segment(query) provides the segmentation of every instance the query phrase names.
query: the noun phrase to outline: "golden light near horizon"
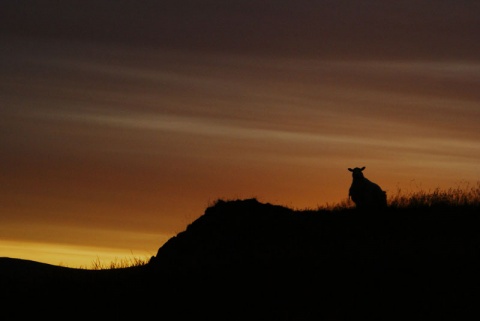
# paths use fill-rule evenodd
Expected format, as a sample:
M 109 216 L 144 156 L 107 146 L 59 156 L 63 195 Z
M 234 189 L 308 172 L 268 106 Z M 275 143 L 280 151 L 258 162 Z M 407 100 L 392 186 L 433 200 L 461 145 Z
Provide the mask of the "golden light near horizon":
M 7 257 L 21 259 L 25 259 L 42 263 L 72 268 L 91 269 L 131 266 L 135 260 L 139 260 L 145 263 L 149 261 L 150 257 L 147 252 L 141 252 L 127 251 L 123 249 L 92 247 L 66 245 L 63 243 L 54 244 L 50 243 L 28 242 L 17 242 L 1 241 L 0 248 L 3 257 Z
M 0 37 L 7 45 L 0 49 L 0 145 L 1 149 L 0 220 L 0 256 L 31 257 L 47 263 L 86 266 L 96 259 L 95 248 L 107 258 L 134 252 L 154 254 L 162 244 L 202 214 L 207 206 L 217 199 L 250 198 L 300 209 L 345 201 L 351 179 L 347 167 L 366 166 L 365 175 L 380 184 L 391 195 L 397 192 L 474 185 L 480 180 L 480 91 L 480 64 L 477 38 L 479 27 L 474 4 L 437 5 L 434 12 L 454 20 L 431 19 L 428 8 L 407 1 L 396 5 L 344 2 L 336 5 L 285 3 L 274 10 L 266 3 L 258 6 L 257 15 L 243 15 L 250 10 L 234 12 L 223 5 L 177 9 L 178 4 L 169 3 L 155 14 L 137 16 L 128 3 L 118 3 L 118 18 L 99 7 L 96 16 L 68 7 L 68 1 L 56 5 L 76 28 L 60 28 L 70 22 L 43 8 L 22 13 L 9 6 Z M 189 17 L 194 11 L 196 17 L 223 17 L 224 30 L 208 19 L 191 20 L 192 26 L 182 24 L 182 14 Z M 58 28 L 38 28 L 35 23 L 44 19 L 58 23 Z M 119 21 L 118 30 L 106 29 L 102 17 Z M 436 30 L 442 25 L 445 32 L 441 35 Z M 122 20 L 138 22 L 122 25 Z M 255 27 L 258 33 L 245 32 Z M 76 261 L 67 257 L 70 250 Z M 262 17 L 270 17 L 266 25 Z

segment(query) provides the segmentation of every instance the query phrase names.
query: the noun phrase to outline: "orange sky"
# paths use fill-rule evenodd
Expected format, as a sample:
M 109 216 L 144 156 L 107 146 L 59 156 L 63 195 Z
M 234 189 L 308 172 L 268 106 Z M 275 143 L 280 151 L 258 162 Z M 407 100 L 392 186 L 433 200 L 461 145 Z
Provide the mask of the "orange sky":
M 0 169 L 0 255 L 76 267 L 90 267 L 93 261 L 109 262 L 130 257 L 150 258 L 166 240 L 183 230 L 217 199 L 256 198 L 263 201 L 301 209 L 340 202 L 346 199 L 351 177 L 347 167 L 366 166 L 365 175 L 393 195 L 399 189 L 406 191 L 474 185 L 480 180 L 480 41 L 480 5 L 475 1 L 402 1 L 400 5 L 377 1 L 232 1 L 227 4 L 222 1 L 144 1 L 142 7 L 134 1 L 66 1 L 57 2 L 11 1 L 0 10 Z

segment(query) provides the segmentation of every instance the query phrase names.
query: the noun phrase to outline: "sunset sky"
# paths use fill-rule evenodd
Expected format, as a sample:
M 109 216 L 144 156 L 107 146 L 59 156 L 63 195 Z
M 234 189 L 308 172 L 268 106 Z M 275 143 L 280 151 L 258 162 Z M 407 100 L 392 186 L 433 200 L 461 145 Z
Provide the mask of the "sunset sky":
M 218 199 L 252 198 L 297 209 L 313 208 L 345 201 L 352 176 L 346 168 L 366 166 L 365 176 L 380 185 L 391 196 L 398 192 L 475 185 L 480 179 L 480 2 L 475 0 L 406 0 L 402 1 L 310 0 L 207 0 L 135 1 L 131 0 L 61 1 L 1 0 L 0 11 L 0 257 L 14 257 L 73 267 L 90 267 L 93 261 L 109 262 L 130 257 L 149 258 L 170 238 L 183 230 Z

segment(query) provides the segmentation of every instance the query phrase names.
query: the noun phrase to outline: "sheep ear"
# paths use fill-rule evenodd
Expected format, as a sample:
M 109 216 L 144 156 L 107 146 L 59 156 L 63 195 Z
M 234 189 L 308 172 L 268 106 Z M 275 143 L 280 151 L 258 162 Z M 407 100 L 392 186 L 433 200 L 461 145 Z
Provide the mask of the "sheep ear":
M 353 172 L 353 169 L 352 168 L 348 168 L 349 171 Z
M 362 171 L 367 167 L 362 167 L 361 170 Z

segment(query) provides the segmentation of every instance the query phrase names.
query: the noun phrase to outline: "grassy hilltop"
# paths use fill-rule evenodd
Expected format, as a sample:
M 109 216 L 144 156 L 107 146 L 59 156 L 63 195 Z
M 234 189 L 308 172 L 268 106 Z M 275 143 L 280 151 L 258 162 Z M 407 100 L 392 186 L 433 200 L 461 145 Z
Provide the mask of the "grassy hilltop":
M 399 194 L 390 198 L 388 208 L 379 212 L 364 212 L 356 210 L 346 203 L 318 209 L 296 210 L 282 206 L 259 202 L 255 199 L 235 200 L 219 200 L 206 209 L 205 213 L 162 246 L 150 261 L 130 267 L 94 270 L 74 269 L 6 258 L 0 259 L 0 285 L 5 302 L 22 302 L 31 306 L 39 305 L 47 315 L 56 306 L 68 307 L 83 316 L 130 317 L 146 316 L 240 320 L 259 318 L 273 320 L 350 320 L 359 318 L 424 320 L 439 317 L 457 319 L 469 315 L 480 316 L 476 308 L 480 295 L 480 282 L 477 276 L 480 266 L 480 185 L 467 191 L 454 189 L 446 191 L 421 192 L 403 196 Z M 16 316 L 27 312 L 19 309 Z

